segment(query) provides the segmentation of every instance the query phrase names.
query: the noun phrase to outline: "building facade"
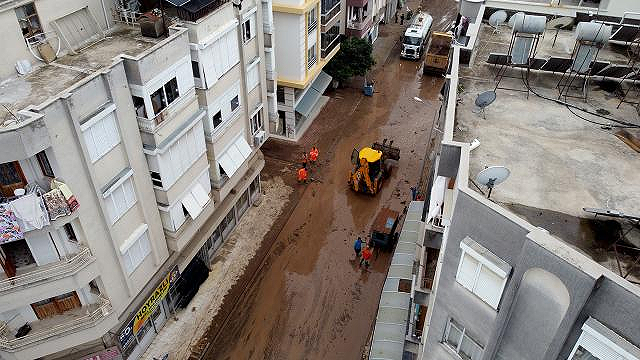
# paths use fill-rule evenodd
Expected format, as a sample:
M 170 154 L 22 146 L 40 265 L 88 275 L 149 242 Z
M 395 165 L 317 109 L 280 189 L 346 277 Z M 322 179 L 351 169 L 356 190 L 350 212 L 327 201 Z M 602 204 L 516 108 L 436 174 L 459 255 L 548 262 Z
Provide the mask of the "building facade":
M 321 70 L 339 50 L 339 19 L 342 5 L 338 2 L 327 2 L 323 11 L 321 1 L 317 0 L 302 1 L 290 0 L 273 2 L 273 12 L 276 68 L 277 72 L 277 89 L 276 93 L 278 117 L 271 125 L 272 135 L 281 138 L 295 141 L 300 138 L 327 100 L 322 94 L 331 82 L 331 77 Z
M 172 312 L 193 297 L 189 276 L 206 274 L 211 257 L 231 232 L 241 217 L 260 196 L 260 172 L 265 163 L 259 149 L 269 135 L 266 121 L 275 114 L 274 51 L 264 44 L 272 27 L 269 2 L 244 1 L 240 9 L 229 2 L 211 2 L 198 9 L 167 4 L 165 11 L 175 20 L 163 37 L 142 36 L 141 27 L 121 24 L 137 18 L 143 9 L 108 1 L 67 1 L 63 3 L 39 0 L 34 2 L 12 1 L 3 3 L 0 16 L 10 54 L 0 65 L 3 82 L 0 134 L 0 199 L 1 221 L 0 262 L 2 266 L 0 313 L 0 357 L 4 359 L 75 358 L 106 347 L 126 358 L 138 358 Z M 15 68 L 26 74 L 16 77 Z

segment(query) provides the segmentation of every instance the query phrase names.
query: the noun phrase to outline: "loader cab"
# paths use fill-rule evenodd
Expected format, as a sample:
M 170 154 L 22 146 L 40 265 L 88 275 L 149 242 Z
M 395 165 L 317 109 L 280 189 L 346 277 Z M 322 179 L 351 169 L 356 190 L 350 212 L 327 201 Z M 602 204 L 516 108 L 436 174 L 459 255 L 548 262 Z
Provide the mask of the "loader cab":
M 367 162 L 369 169 L 369 177 L 373 179 L 377 176 L 381 169 L 382 157 L 382 151 L 375 150 L 369 147 L 364 147 L 359 153 L 359 157 L 360 161 Z

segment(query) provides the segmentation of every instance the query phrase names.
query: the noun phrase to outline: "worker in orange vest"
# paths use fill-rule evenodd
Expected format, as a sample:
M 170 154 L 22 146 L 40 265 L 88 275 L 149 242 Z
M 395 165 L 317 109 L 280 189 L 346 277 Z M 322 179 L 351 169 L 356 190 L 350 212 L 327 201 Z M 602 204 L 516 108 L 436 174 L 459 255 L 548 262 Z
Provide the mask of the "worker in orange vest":
M 297 179 L 299 183 L 305 183 L 307 182 L 308 174 L 306 169 L 304 166 L 300 168 L 297 173 Z
M 313 146 L 310 151 L 309 154 L 309 158 L 312 165 L 313 165 L 314 163 L 315 165 L 319 155 L 319 151 L 316 146 Z

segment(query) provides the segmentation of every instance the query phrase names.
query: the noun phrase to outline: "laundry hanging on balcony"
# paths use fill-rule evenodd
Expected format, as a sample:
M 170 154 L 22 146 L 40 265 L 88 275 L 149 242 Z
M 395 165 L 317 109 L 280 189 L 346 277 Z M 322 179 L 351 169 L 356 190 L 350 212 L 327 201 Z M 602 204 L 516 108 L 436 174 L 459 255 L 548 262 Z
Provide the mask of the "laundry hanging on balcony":
M 25 195 L 19 197 L 9 202 L 9 204 L 13 212 L 18 219 L 18 223 L 24 232 L 36 229 L 40 229 L 49 224 L 50 222 L 46 208 L 41 197 L 38 197 L 34 191 Z
M 51 189 L 57 189 L 61 191 L 68 205 L 71 212 L 73 212 L 79 208 L 79 203 L 74 195 L 66 184 L 56 179 L 51 179 Z
M 23 239 L 24 237 L 23 232 L 21 228 L 15 215 L 11 209 L 9 203 L 0 203 L 0 244 L 6 243 Z
M 54 189 L 49 192 L 42 195 L 47 209 L 50 220 L 52 221 L 60 217 L 69 215 L 72 212 L 62 192 L 58 189 Z

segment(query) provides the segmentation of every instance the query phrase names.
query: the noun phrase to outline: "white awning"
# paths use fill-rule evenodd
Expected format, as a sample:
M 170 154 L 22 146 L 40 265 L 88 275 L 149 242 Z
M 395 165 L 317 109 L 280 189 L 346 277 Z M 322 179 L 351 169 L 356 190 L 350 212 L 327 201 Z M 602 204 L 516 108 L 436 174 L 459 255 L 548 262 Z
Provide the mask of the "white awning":
M 239 167 L 248 159 L 252 152 L 251 148 L 243 136 L 239 136 L 218 158 L 218 162 L 228 177 L 232 177 Z
M 441 207 L 443 203 L 444 198 L 444 194 L 446 187 L 446 177 L 438 176 L 434 182 L 431 190 L 429 202 L 429 210 L 426 222 L 427 224 L 441 213 Z
M 191 192 L 188 192 L 182 199 L 182 204 L 187 211 L 191 217 L 193 219 L 194 219 L 201 213 L 203 208 L 202 207 L 195 198 Z
M 197 183 L 193 188 L 191 191 L 191 193 L 195 199 L 198 204 L 203 208 L 208 203 L 210 199 L 208 195 L 204 189 L 201 184 Z

